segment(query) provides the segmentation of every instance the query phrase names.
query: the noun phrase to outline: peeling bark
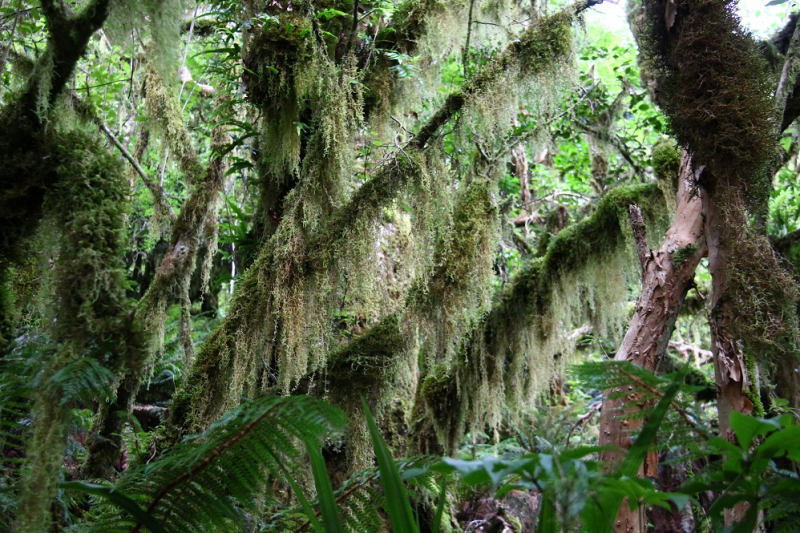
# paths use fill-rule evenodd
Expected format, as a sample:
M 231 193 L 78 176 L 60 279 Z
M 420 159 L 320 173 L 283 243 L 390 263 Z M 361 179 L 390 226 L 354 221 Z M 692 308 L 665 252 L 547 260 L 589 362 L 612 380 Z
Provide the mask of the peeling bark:
M 635 313 L 623 342 L 614 360 L 629 361 L 653 372 L 666 351 L 670 336 L 685 296 L 692 284 L 695 271 L 706 250 L 702 213 L 702 201 L 695 194 L 694 180 L 689 156 L 684 152 L 681 163 L 679 180 L 678 205 L 673 224 L 660 248 L 656 251 L 651 250 L 645 262 L 642 280 L 642 291 L 637 304 Z M 615 469 L 632 445 L 632 439 L 643 426 L 644 420 L 633 415 L 643 408 L 632 385 L 626 396 L 611 400 L 610 395 L 621 391 L 615 390 L 605 391 L 600 422 L 600 446 L 616 446 L 620 449 L 600 453 L 608 471 Z M 645 531 L 647 525 L 638 509 L 630 510 L 627 503 L 622 504 L 613 529 L 619 533 L 636 533 Z M 657 476 L 657 456 L 649 454 L 639 475 Z M 694 246 L 696 251 L 677 264 L 673 260 L 673 253 Z M 626 417 L 620 416 L 624 408 Z

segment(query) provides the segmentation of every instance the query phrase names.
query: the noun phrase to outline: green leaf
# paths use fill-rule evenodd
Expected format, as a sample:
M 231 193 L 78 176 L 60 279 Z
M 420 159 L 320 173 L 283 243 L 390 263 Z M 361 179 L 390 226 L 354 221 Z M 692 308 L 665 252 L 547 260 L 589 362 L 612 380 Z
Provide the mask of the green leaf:
M 348 17 L 349 14 L 339 10 L 328 8 L 329 9 L 324 9 L 318 13 L 317 17 L 325 20 L 328 21 L 338 16 L 344 17 Z
M 738 443 L 744 451 L 748 450 L 754 438 L 764 435 L 774 430 L 782 428 L 779 419 L 762 419 L 746 415 L 738 411 L 732 411 L 730 418 L 730 427 L 735 433 Z
M 782 429 L 768 436 L 760 446 L 756 449 L 755 454 L 761 456 L 771 457 L 780 456 L 786 453 L 791 460 L 796 461 L 800 461 L 800 426 L 794 425 Z
M 371 414 L 365 401 L 362 396 L 361 400 L 372 440 L 380 475 L 380 481 L 384 491 L 386 503 L 386 510 L 389 517 L 393 533 L 419 533 L 417 528 L 406 492 L 397 467 L 392 458 L 389 450 Z
M 307 449 L 312 469 L 316 489 L 320 504 L 321 514 L 326 533 L 345 533 L 341 523 L 335 497 L 322 454 L 314 443 L 308 443 Z

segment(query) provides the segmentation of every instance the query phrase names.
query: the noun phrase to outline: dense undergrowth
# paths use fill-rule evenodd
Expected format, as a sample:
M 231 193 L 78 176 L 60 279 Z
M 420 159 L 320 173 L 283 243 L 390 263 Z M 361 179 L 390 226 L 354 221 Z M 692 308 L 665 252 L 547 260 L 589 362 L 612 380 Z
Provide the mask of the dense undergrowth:
M 779 80 L 795 82 L 793 19 L 773 38 L 759 41 L 743 28 L 733 2 L 675 3 L 658 0 L 629 1 L 632 34 L 607 28 L 594 0 L 567 2 L 394 0 L 36 1 L 0 2 L 0 451 L 0 531 L 475 532 L 613 531 L 618 510 L 638 506 L 650 531 L 794 531 L 798 527 L 797 364 L 797 283 L 800 219 L 798 132 L 783 123 L 800 105 Z M 719 243 L 702 241 L 655 256 L 674 219 L 680 179 L 695 197 L 720 201 L 723 248 L 698 267 L 667 346 L 658 346 L 655 372 L 615 361 L 630 323 L 648 311 L 637 304 L 644 272 L 661 260 L 677 266 Z M 642 428 L 619 467 L 602 464 L 598 414 L 609 399 L 635 398 Z M 739 354 L 748 407 L 731 415 L 729 435 L 717 427 L 720 349 Z M 656 457 L 657 476 L 639 477 L 640 466 Z M 728 347 L 717 341 L 721 330 L 732 331 Z M 720 257 L 729 269 L 720 284 Z M 681 174 L 690 154 L 695 166 Z

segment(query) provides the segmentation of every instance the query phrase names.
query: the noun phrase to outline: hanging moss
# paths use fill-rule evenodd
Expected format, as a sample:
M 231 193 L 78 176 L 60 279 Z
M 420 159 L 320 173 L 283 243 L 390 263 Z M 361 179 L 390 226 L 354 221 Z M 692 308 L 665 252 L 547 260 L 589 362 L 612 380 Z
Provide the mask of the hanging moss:
M 650 228 L 666 226 L 666 207 L 663 196 L 655 184 L 616 188 L 604 198 L 590 217 L 562 231 L 552 239 L 544 256 L 523 266 L 488 314 L 465 336 L 460 353 L 451 364 L 448 374 L 456 380 L 462 409 L 440 412 L 435 423 L 447 449 L 451 449 L 465 430 L 483 430 L 486 425 L 497 427 L 509 408 L 534 400 L 540 392 L 546 390 L 558 365 L 563 365 L 574 351 L 574 342 L 568 338 L 569 327 L 579 327 L 587 321 L 593 324 L 598 335 L 605 337 L 617 337 L 627 320 L 628 285 L 638 279 L 628 226 L 628 206 L 633 203 L 640 205 Z M 443 391 L 449 395 L 451 388 Z
M 17 246 L 24 239 L 32 234 L 38 226 L 42 213 L 42 206 L 46 189 L 58 180 L 58 175 L 55 170 L 53 130 L 43 131 L 27 120 L 21 110 L 21 103 L 17 102 L 4 106 L 0 113 L 0 262 L 7 261 L 11 264 L 23 258 L 18 255 Z
M 308 133 L 296 138 L 287 125 L 278 127 L 283 137 L 297 139 L 296 153 L 283 146 L 273 163 L 286 172 L 293 152 L 303 159 L 297 168 L 298 184 L 284 199 L 281 222 L 241 281 L 226 322 L 199 352 L 196 365 L 175 400 L 173 415 L 178 431 L 201 429 L 246 393 L 290 392 L 307 376 L 319 372 L 329 364 L 331 346 L 336 346 L 329 313 L 340 306 L 337 298 L 345 282 L 358 293 L 375 284 L 374 269 L 379 222 L 400 197 L 413 211 L 415 243 L 421 253 L 408 254 L 431 273 L 435 237 L 445 228 L 454 179 L 434 135 L 472 101 L 491 98 L 510 66 L 515 73 L 522 52 L 534 58 L 525 73 L 540 73 L 564 60 L 568 54 L 567 33 L 559 30 L 571 24 L 572 14 L 553 18 L 558 28 L 548 28 L 549 19 L 535 24 L 534 36 L 525 40 L 524 46 L 513 44 L 475 78 L 468 88 L 451 98 L 411 142 L 390 153 L 362 184 L 352 184 L 354 136 L 360 124 L 360 97 L 353 88 L 359 85 L 354 63 L 345 56 L 340 64 L 334 64 L 312 38 L 298 56 L 283 55 L 274 86 L 262 89 L 283 91 L 281 101 L 294 90 L 298 110 L 309 109 Z M 473 249 L 487 257 L 494 226 L 479 226 L 496 215 L 488 183 L 477 184 L 463 190 L 471 197 L 457 221 L 463 228 L 463 241 L 450 241 L 447 245 L 460 260 L 460 267 L 442 264 L 453 271 L 441 273 L 443 295 L 447 282 L 456 286 L 451 300 L 456 303 L 458 290 L 480 292 L 479 302 L 487 296 L 480 284 L 468 286 L 461 276 L 487 273 L 486 263 L 469 264 Z M 268 65 L 269 47 L 288 36 L 274 35 L 259 44 L 255 35 L 252 60 Z M 257 86 L 253 98 L 268 106 L 274 103 L 264 99 Z M 474 306 L 473 296 L 463 299 Z M 286 26 L 275 27 L 274 31 L 284 31 Z M 449 312 L 456 317 L 456 305 Z
M 109 18 L 102 29 L 116 46 L 130 45 L 134 31 L 140 39 L 144 39 L 144 44 L 148 50 L 148 63 L 166 82 L 172 88 L 178 80 L 177 74 L 181 49 L 181 33 L 187 9 L 192 5 L 185 0 L 110 0 Z M 203 23 L 204 19 L 195 20 L 195 35 L 197 35 L 199 26 Z M 146 23 L 146 31 L 142 31 Z
M 91 357 L 116 374 L 121 369 L 131 352 L 139 348 L 136 331 L 131 322 L 130 306 L 125 296 L 126 274 L 122 251 L 125 240 L 124 222 L 129 204 L 128 184 L 118 162 L 92 135 L 78 129 L 57 134 L 55 138 L 55 170 L 60 178 L 48 195 L 45 210 L 59 236 L 54 264 L 54 294 L 46 296 L 58 304 L 49 307 L 46 323 L 50 324 L 50 335 L 57 345 L 54 357 L 46 372 L 46 378 L 72 363 Z M 37 393 L 34 405 L 34 430 L 29 452 L 30 462 L 21 482 L 20 531 L 44 531 L 50 521 L 50 504 L 55 494 L 63 457 L 71 406 L 62 401 L 64 394 L 57 383 L 46 381 Z
M 400 50 L 407 54 L 414 51 L 418 41 L 428 30 L 430 23 L 443 14 L 447 7 L 447 3 L 442 0 L 406 0 L 396 8 L 392 16 L 393 25 L 396 29 L 393 37 L 399 45 Z
M 245 72 L 245 81 L 248 97 L 253 103 L 274 111 L 279 110 L 287 101 L 291 102 L 292 98 L 285 98 L 294 91 L 295 70 L 312 51 L 310 31 L 311 27 L 310 21 L 298 11 L 281 11 L 277 16 L 264 23 L 261 27 L 254 29 L 249 41 L 244 61 L 245 65 L 250 72 Z
M 172 86 L 148 63 L 146 71 L 145 84 L 147 95 L 145 102 L 145 108 L 154 130 L 161 132 L 180 168 L 184 173 L 190 184 L 197 184 L 202 180 L 205 174 L 205 170 L 193 146 L 192 138 L 185 126 L 181 110 L 179 106 L 177 90 Z
M 465 410 L 462 404 L 464 400 L 459 392 L 459 386 L 455 371 L 446 363 L 439 363 L 430 370 L 420 385 L 420 392 L 425 405 L 431 416 L 440 443 L 445 444 L 445 449 L 450 451 L 457 442 L 463 433 L 463 414 Z M 467 390 L 465 395 L 470 395 Z
M 453 342 L 477 316 L 488 308 L 492 292 L 491 281 L 493 276 L 492 259 L 496 245 L 499 222 L 494 192 L 495 184 L 487 180 L 476 178 L 458 194 L 452 216 L 452 223 L 437 246 L 434 259 L 433 274 L 429 277 L 420 277 L 409 297 L 409 306 L 412 313 L 417 313 L 425 334 L 437 357 L 448 357 L 448 353 L 455 348 Z

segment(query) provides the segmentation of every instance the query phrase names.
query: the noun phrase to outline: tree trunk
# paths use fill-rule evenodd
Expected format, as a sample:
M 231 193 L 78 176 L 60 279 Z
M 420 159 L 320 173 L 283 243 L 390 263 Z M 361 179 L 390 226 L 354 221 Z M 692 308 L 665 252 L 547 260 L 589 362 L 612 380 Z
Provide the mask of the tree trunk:
M 684 152 L 680 167 L 677 209 L 673 224 L 659 250 L 649 252 L 643 263 L 642 290 L 635 313 L 623 342 L 614 360 L 630 361 L 634 364 L 654 371 L 667 347 L 672 330 L 685 296 L 693 281 L 696 268 L 706 251 L 701 200 L 696 194 L 689 156 Z M 629 394 L 619 399 L 611 399 L 610 395 L 620 392 L 615 390 L 605 391 L 601 415 L 599 444 L 617 446 L 618 450 L 603 452 L 600 457 L 610 471 L 616 468 L 632 445 L 632 440 L 643 425 L 643 420 L 631 412 L 642 408 L 631 385 Z M 645 531 L 646 525 L 637 509 L 631 511 L 627 503 L 623 503 L 615 522 L 615 531 L 622 533 Z M 650 476 L 657 476 L 657 460 L 649 456 L 642 468 Z M 674 258 L 679 250 L 682 261 L 676 262 Z M 625 417 L 620 416 L 622 408 L 626 410 Z
M 735 410 L 750 415 L 753 411 L 753 405 L 746 395 L 749 384 L 749 377 L 744 357 L 743 344 L 735 336 L 730 325 L 737 309 L 727 290 L 728 272 L 731 238 L 725 234 L 726 226 L 730 234 L 730 226 L 726 222 L 714 195 L 702 190 L 703 210 L 708 247 L 709 269 L 712 278 L 711 299 L 711 309 L 709 315 L 709 321 L 712 337 L 711 342 L 718 396 L 717 405 L 720 437 L 735 443 L 735 437 L 730 427 L 730 417 Z M 729 525 L 740 521 L 748 507 L 746 503 L 741 503 L 725 511 L 725 524 Z

